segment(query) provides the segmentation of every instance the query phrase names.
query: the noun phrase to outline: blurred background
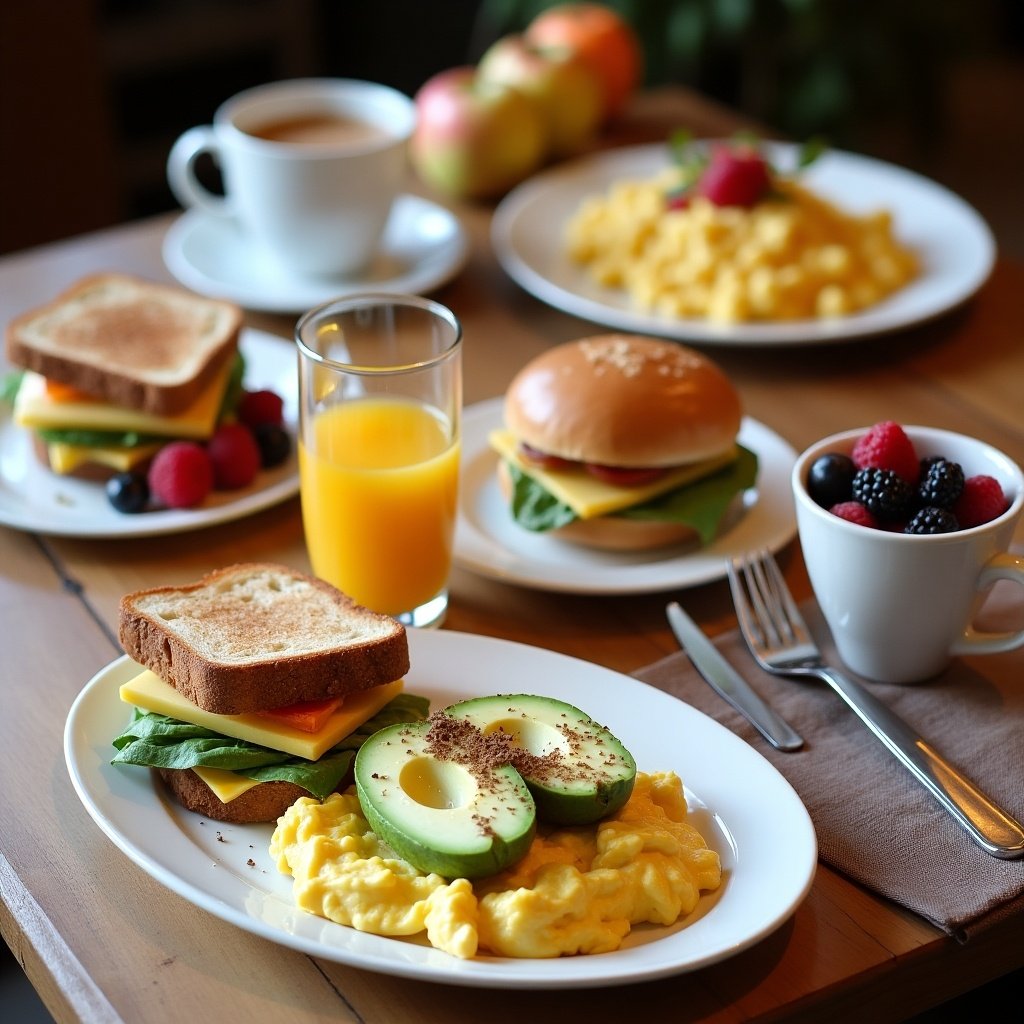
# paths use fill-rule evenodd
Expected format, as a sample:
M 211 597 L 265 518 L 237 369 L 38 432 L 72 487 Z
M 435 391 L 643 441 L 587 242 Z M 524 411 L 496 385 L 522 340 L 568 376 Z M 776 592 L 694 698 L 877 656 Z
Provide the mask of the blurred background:
M 390 84 L 411 95 L 436 71 L 476 61 L 490 42 L 522 27 L 551 0 L 378 0 L 372 3 L 313 0 L 39 0 L 0 4 L 0 254 L 177 207 L 165 184 L 164 164 L 171 143 L 185 128 L 209 122 L 218 103 L 243 88 L 273 79 L 317 75 L 366 78 Z M 837 147 L 872 155 L 921 172 L 963 195 L 990 222 L 1004 252 L 1024 258 L 1024 208 L 1018 185 L 1024 154 L 1024 5 L 1015 0 L 681 0 L 607 0 L 633 24 L 645 45 L 647 86 L 681 83 L 740 109 L 795 140 L 822 133 Z

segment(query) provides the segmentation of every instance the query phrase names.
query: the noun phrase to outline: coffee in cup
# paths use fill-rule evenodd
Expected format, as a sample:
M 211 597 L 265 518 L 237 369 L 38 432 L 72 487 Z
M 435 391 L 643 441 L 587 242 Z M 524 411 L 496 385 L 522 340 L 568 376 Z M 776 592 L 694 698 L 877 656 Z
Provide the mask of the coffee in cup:
M 297 79 L 271 83 L 242 92 L 219 106 L 210 125 L 190 128 L 173 145 L 166 168 L 171 189 L 182 204 L 216 217 L 233 219 L 250 242 L 283 273 L 298 277 L 346 277 L 362 271 L 374 254 L 407 171 L 407 146 L 416 122 L 414 101 L 397 90 L 379 84 L 349 79 Z M 196 176 L 196 163 L 203 154 L 211 155 L 223 174 L 224 195 L 213 194 Z

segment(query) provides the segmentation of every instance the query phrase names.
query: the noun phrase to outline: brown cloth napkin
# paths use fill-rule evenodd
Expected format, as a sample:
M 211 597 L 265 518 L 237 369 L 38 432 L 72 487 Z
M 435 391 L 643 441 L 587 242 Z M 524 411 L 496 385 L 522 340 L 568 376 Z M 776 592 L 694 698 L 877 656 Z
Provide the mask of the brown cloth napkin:
M 780 753 L 707 685 L 682 651 L 636 671 L 634 676 L 673 695 L 717 720 L 757 749 L 782 773 L 802 799 L 816 828 L 820 860 L 865 886 L 920 915 L 961 942 L 1008 915 L 1024 912 L 1024 860 L 1001 860 L 986 854 L 826 684 L 773 677 L 756 666 L 737 630 L 715 639 L 719 649 L 765 700 L 804 737 L 805 747 L 794 753 Z M 869 689 L 1018 821 L 1024 821 L 1024 648 L 1009 653 L 955 660 L 940 677 L 909 686 L 865 682 Z M 1020 589 L 1000 582 L 990 596 L 979 624 L 990 629 L 1019 628 L 1024 618 Z M 830 663 L 842 667 L 815 601 L 801 608 Z

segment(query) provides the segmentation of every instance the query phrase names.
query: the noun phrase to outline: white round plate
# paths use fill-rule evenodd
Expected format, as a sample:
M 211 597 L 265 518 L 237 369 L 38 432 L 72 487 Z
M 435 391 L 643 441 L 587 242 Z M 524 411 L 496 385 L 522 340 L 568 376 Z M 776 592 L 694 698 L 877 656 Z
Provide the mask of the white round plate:
M 541 960 L 480 957 L 461 961 L 420 942 L 365 934 L 298 910 L 291 899 L 291 879 L 278 873 L 268 850 L 273 825 L 214 825 L 174 804 L 144 768 L 111 765 L 112 739 L 129 720 L 129 709 L 119 700 L 118 686 L 139 670 L 126 656 L 106 667 L 89 682 L 70 710 L 64 733 L 65 756 L 72 782 L 85 807 L 106 835 L 132 860 L 156 880 L 204 910 L 251 933 L 314 956 L 381 973 L 457 985 L 505 988 L 586 988 L 648 980 L 691 970 L 716 962 L 748 948 L 787 920 L 809 891 L 816 867 L 817 848 L 813 826 L 802 802 L 783 776 L 760 754 L 714 720 L 649 685 L 583 661 L 520 644 L 456 632 L 410 630 L 411 666 L 406 689 L 430 698 L 433 710 L 473 696 L 525 690 L 571 702 L 611 728 L 635 757 L 641 771 L 673 770 L 683 779 L 693 822 L 723 861 L 723 881 L 717 892 L 704 894 L 693 914 L 671 927 L 637 926 L 618 952 Z
M 496 398 L 466 408 L 463 418 L 461 490 L 454 546 L 454 561 L 461 567 L 493 579 L 542 590 L 604 595 L 653 592 L 695 586 L 725 577 L 729 558 L 760 548 L 778 551 L 796 535 L 796 522 L 789 477 L 797 454 L 787 442 L 758 421 L 744 418 L 738 440 L 760 458 L 756 487 L 746 493 L 740 514 L 726 522 L 717 537 L 707 546 L 685 545 L 648 552 L 608 552 L 593 550 L 523 529 L 513 522 L 495 476 L 499 455 L 488 445 L 488 432 L 502 425 L 502 399 Z
M 719 325 L 703 319 L 673 319 L 636 310 L 625 291 L 605 288 L 592 281 L 586 268 L 573 264 L 565 253 L 564 233 L 567 222 L 585 197 L 603 193 L 616 180 L 650 178 L 670 162 L 669 146 L 660 144 L 614 150 L 553 168 L 524 182 L 505 197 L 497 208 L 492 224 L 492 241 L 500 263 L 518 284 L 542 301 L 579 317 L 622 330 L 719 345 L 771 344 L 782 345 L 835 342 L 899 330 L 943 314 L 972 296 L 989 277 L 997 251 L 991 230 L 979 214 L 960 197 L 925 177 L 874 159 L 840 151 L 828 151 L 802 173 L 801 178 L 813 191 L 851 213 L 863 215 L 885 208 L 893 213 L 895 237 L 918 253 L 924 267 L 919 277 L 883 302 L 860 313 L 840 318 Z M 765 142 L 764 147 L 772 161 L 784 168 L 795 166 L 796 146 Z
M 190 209 L 174 222 L 164 238 L 163 259 L 169 270 L 183 285 L 203 294 L 232 300 L 252 310 L 280 313 L 300 313 L 337 297 L 370 290 L 420 294 L 433 290 L 452 278 L 462 267 L 468 255 L 468 241 L 459 220 L 447 209 L 423 198 L 408 194 L 397 197 L 378 250 L 367 269 L 356 275 L 336 278 L 310 279 L 284 274 L 278 266 L 262 258 L 244 235 L 236 222 Z
M 281 502 L 298 493 L 299 485 L 294 439 L 297 435 L 298 405 L 295 347 L 285 339 L 245 328 L 240 337 L 240 349 L 245 360 L 244 386 L 249 390 L 272 389 L 283 398 L 285 424 L 293 439 L 293 452 L 283 464 L 261 471 L 251 485 L 236 491 L 213 491 L 199 508 L 149 511 L 137 514 L 120 513 L 110 505 L 102 484 L 54 474 L 44 467 L 33 450 L 33 440 L 29 431 L 12 424 L 9 406 L 0 404 L 0 524 L 35 533 L 86 538 L 120 538 L 153 536 L 194 530 L 241 518 Z

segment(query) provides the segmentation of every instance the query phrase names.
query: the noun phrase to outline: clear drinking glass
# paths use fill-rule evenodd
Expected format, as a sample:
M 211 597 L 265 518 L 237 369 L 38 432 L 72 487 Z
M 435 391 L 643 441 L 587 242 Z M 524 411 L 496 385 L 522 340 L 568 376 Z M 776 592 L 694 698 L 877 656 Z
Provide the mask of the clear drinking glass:
M 322 305 L 301 316 L 296 328 L 299 362 L 300 425 L 299 454 L 302 512 L 307 548 L 314 573 L 369 608 L 392 616 L 409 626 L 439 626 L 446 614 L 458 491 L 462 408 L 461 325 L 452 312 L 441 304 L 418 296 L 377 293 L 351 296 Z

